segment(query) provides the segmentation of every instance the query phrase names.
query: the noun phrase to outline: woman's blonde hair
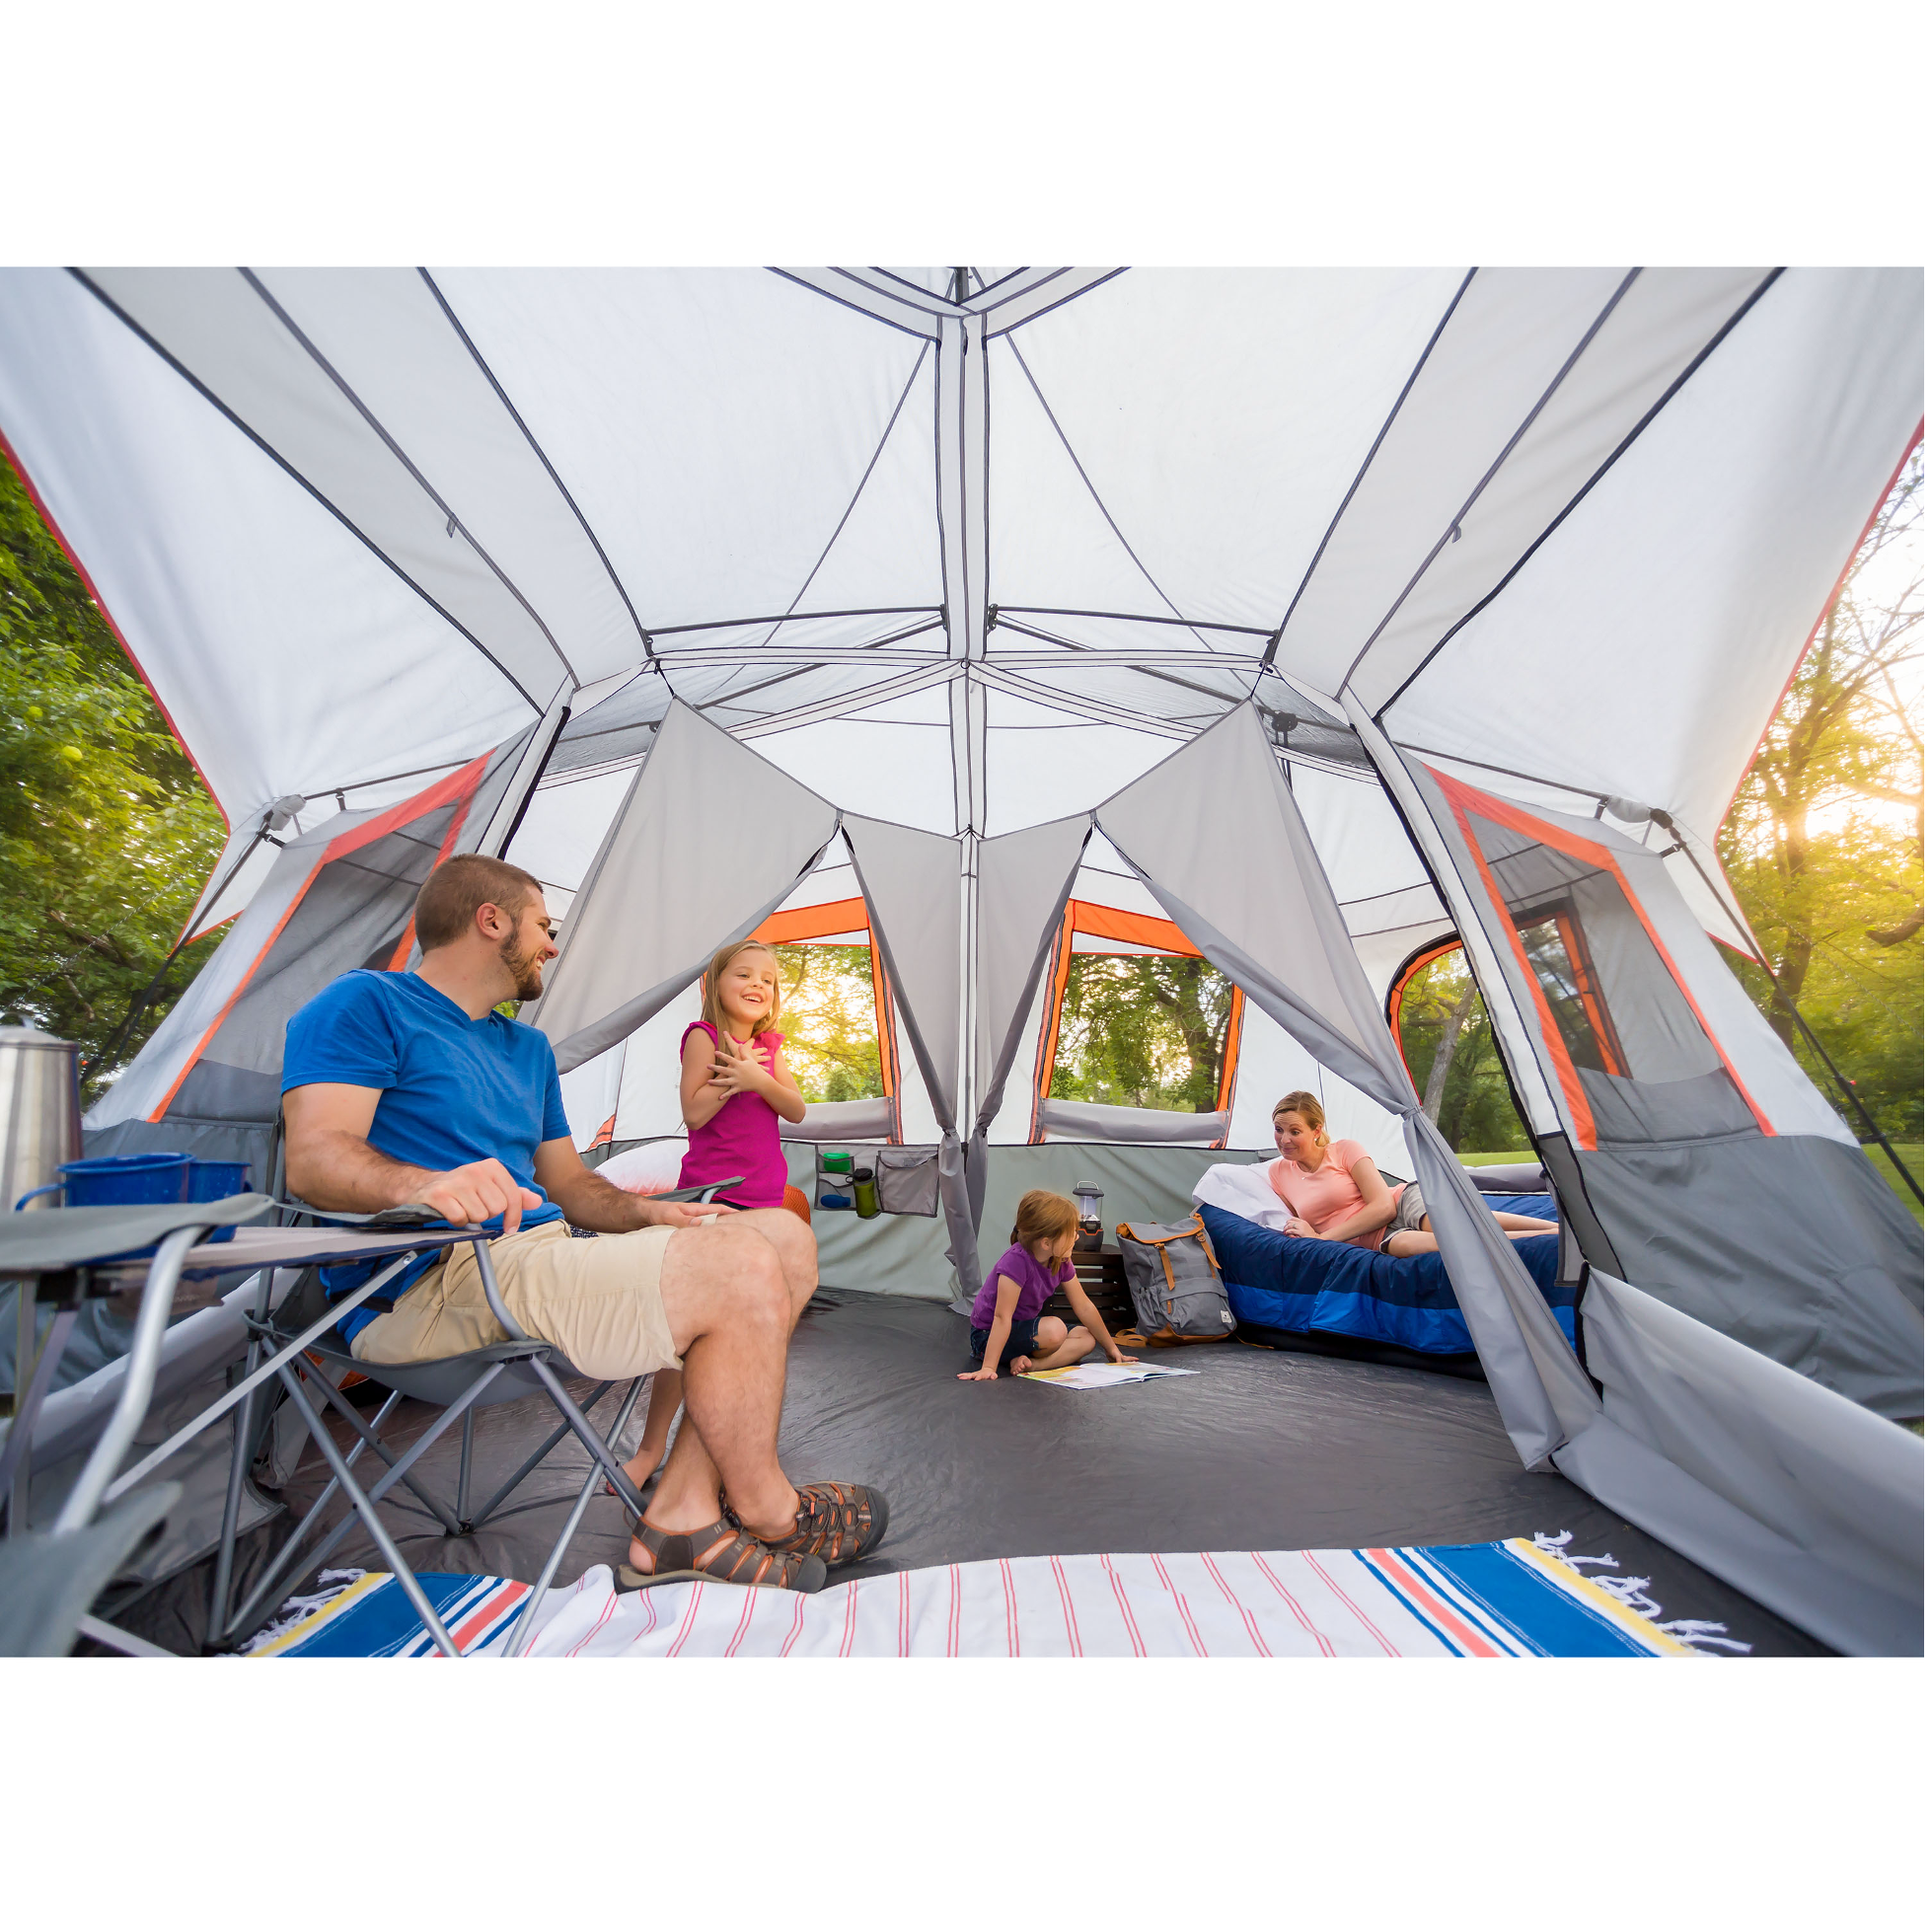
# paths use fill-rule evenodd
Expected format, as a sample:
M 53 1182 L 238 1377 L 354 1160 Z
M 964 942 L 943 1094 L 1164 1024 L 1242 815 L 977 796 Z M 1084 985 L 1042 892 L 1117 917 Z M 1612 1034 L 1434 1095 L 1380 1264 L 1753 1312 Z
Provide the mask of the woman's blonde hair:
M 1289 1093 L 1276 1103 L 1270 1119 L 1278 1121 L 1283 1114 L 1291 1112 L 1299 1114 L 1316 1138 L 1317 1146 L 1326 1146 L 1328 1142 L 1325 1124 L 1325 1112 L 1319 1099 L 1312 1093 L 1298 1089 Z
M 1015 1224 L 1010 1237 L 1011 1241 L 1029 1248 L 1037 1241 L 1043 1239 L 1055 1240 L 1077 1228 L 1079 1216 L 1077 1207 L 1073 1200 L 1047 1190 L 1033 1189 L 1022 1195 L 1017 1206 Z
M 749 950 L 763 951 L 772 956 L 776 969 L 777 959 L 772 947 L 760 941 L 746 939 L 720 949 L 714 953 L 704 977 L 704 998 L 702 1017 L 713 1027 L 720 1037 L 728 1030 L 728 1020 L 721 1007 L 718 991 L 722 973 L 738 955 Z M 775 970 L 772 1009 L 758 1031 L 776 1031 L 782 998 L 781 978 Z

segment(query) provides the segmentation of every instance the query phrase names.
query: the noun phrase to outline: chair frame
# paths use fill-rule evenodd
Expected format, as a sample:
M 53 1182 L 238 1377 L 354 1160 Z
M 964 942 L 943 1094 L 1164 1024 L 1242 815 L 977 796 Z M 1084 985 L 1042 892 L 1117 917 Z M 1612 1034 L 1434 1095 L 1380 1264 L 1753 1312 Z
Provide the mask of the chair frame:
M 352 1509 L 309 1553 L 306 1568 L 318 1568 L 359 1518 L 440 1652 L 452 1658 L 460 1654 L 375 1507 L 388 1492 L 403 1483 L 450 1535 L 468 1534 L 488 1522 L 566 1435 L 574 1435 L 591 1456 L 591 1467 L 532 1589 L 505 1650 L 514 1657 L 602 1479 L 634 1511 L 641 1516 L 644 1501 L 615 1456 L 615 1448 L 635 1407 L 645 1377 L 632 1377 L 609 1436 L 600 1436 L 585 1415 L 616 1383 L 605 1380 L 580 1408 L 562 1383 L 580 1375 L 555 1345 L 523 1332 L 504 1302 L 489 1253 L 489 1236 L 471 1239 L 488 1307 L 509 1340 L 447 1359 L 383 1365 L 356 1359 L 331 1328 L 299 1349 L 288 1343 L 305 1326 L 319 1284 L 310 1271 L 271 1315 L 267 1271 L 250 1327 L 249 1372 L 253 1375 L 264 1347 L 276 1356 L 273 1372 L 332 1473 L 328 1484 L 243 1600 L 231 1609 L 235 1542 L 244 1483 L 267 1415 L 258 1424 L 253 1389 L 236 1419 L 227 1497 L 206 1639 L 211 1648 L 226 1648 L 268 1608 L 325 1506 L 338 1490 Z M 480 1510 L 469 1509 L 475 1421 L 478 1409 L 544 1391 L 561 1420 Z M 462 1448 L 454 1508 L 419 1486 L 409 1473 L 428 1449 L 460 1421 Z M 381 1439 L 382 1426 L 406 1395 L 437 1404 L 443 1411 L 409 1449 L 396 1455 Z M 365 1419 L 324 1371 L 348 1368 L 390 1390 L 373 1419 Z M 738 1182 L 734 1178 L 650 1198 L 705 1202 Z M 370 1449 L 389 1466 L 365 1489 L 352 1466 Z M 328 1427 L 330 1410 L 345 1418 L 357 1438 L 344 1454 Z M 298 1202 L 285 1202 L 291 1212 L 334 1222 L 369 1218 L 325 1215 Z

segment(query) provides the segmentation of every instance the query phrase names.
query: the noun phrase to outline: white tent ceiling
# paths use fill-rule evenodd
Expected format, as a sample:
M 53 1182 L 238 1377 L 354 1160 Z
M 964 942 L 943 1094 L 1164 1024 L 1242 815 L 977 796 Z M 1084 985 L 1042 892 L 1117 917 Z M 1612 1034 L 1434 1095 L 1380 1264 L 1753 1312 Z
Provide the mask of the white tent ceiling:
M 387 780 L 463 761 L 565 702 L 573 710 L 528 821 L 580 870 L 632 768 L 678 698 L 842 809 L 933 832 L 996 836 L 1092 807 L 1241 701 L 1292 713 L 1310 821 L 1358 937 L 1428 924 L 1421 872 L 1341 716 L 1345 694 L 1406 743 L 1540 801 L 1571 785 L 1661 804 L 1707 842 L 1838 570 L 1917 421 L 1920 277 L 1900 270 L 163 270 L 12 271 L 0 279 L 0 425 L 245 842 L 272 798 L 385 803 Z

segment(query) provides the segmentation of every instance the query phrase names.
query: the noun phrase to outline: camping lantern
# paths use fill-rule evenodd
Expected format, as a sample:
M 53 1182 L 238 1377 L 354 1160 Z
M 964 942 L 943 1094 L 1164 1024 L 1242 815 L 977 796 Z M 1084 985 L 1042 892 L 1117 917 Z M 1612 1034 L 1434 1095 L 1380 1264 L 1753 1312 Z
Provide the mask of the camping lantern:
M 1101 1204 L 1104 1196 L 1098 1184 L 1083 1182 L 1076 1185 L 1074 1192 L 1079 1216 L 1079 1227 L 1076 1243 L 1077 1248 L 1090 1250 L 1099 1248 L 1102 1244 Z

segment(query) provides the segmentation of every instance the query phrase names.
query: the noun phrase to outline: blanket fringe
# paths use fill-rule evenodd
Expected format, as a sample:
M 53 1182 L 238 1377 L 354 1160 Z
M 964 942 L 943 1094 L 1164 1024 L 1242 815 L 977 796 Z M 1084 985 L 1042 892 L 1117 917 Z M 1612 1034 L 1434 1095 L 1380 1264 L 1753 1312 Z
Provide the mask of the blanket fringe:
M 1647 1595 L 1650 1578 L 1599 1574 L 1587 1578 L 1627 1608 L 1655 1623 L 1660 1630 L 1689 1647 L 1749 1655 L 1752 1645 L 1729 1638 L 1727 1624 L 1697 1619 L 1662 1620 L 1662 1606 Z M 1539 1552 L 1554 1558 L 1579 1576 L 1585 1576 L 1585 1564 L 1616 1571 L 1619 1561 L 1610 1555 L 1594 1556 L 1572 1553 L 1568 1548 L 1574 1532 L 1567 1530 L 1555 1533 L 1533 1531 L 1532 1541 Z
M 320 1589 L 313 1595 L 290 1597 L 284 1600 L 271 1619 L 233 1655 L 248 1655 L 268 1645 L 317 1611 L 327 1606 L 366 1575 L 363 1569 L 321 1570 L 317 1578 Z

